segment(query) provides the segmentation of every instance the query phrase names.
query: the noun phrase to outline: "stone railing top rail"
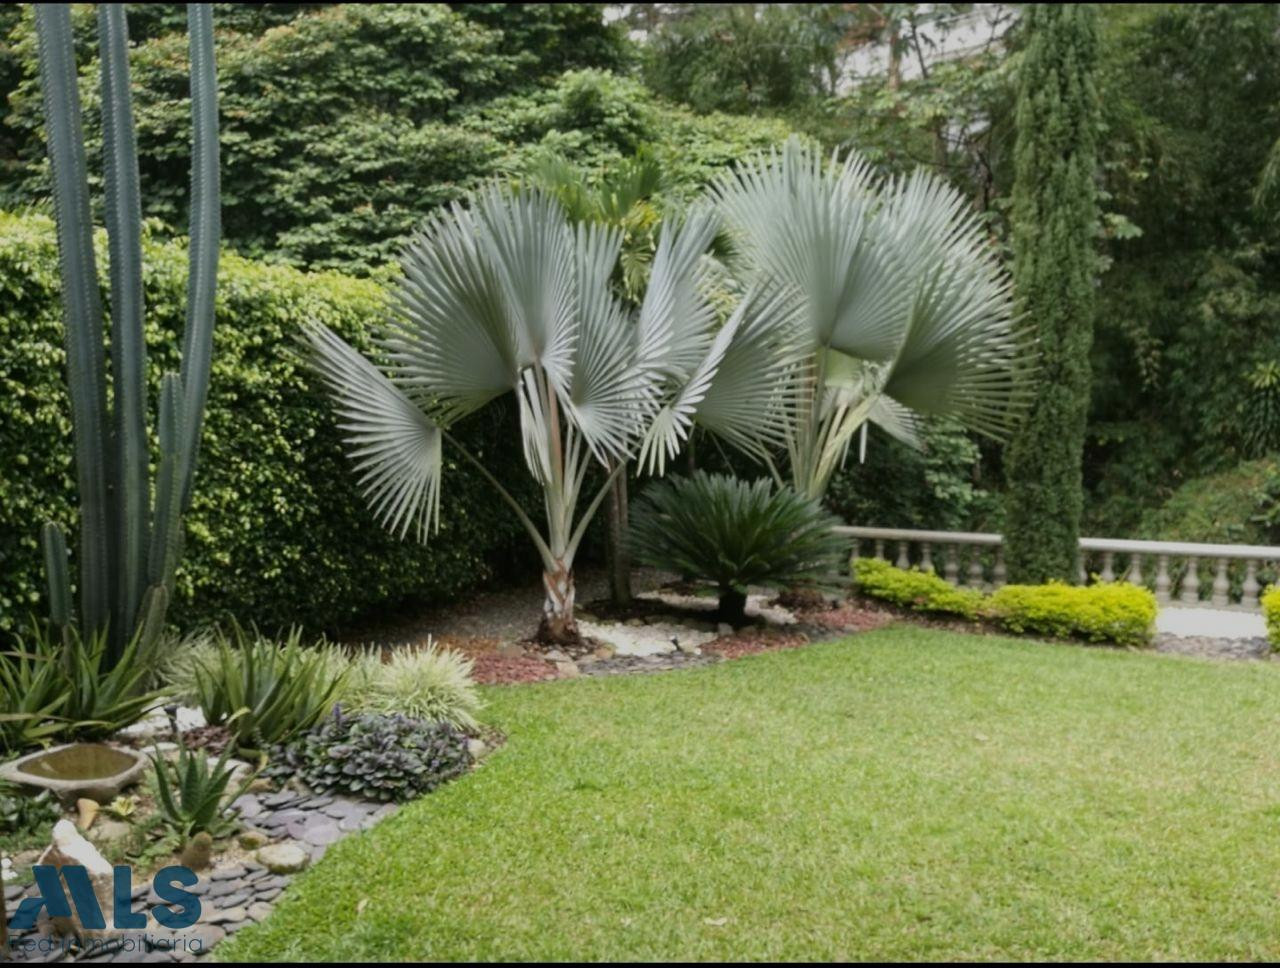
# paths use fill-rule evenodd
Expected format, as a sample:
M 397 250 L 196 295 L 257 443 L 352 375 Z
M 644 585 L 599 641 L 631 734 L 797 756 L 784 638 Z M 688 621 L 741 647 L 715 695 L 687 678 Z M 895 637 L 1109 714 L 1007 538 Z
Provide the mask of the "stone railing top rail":
M 1081 537 L 1080 546 L 1083 550 L 1135 554 L 1148 554 L 1178 557 L 1216 558 L 1260 560 L 1280 560 L 1280 546 L 1204 543 Z M 997 533 L 944 531 L 848 526 L 841 526 L 834 529 L 839 533 L 854 538 L 869 540 L 901 541 L 949 544 L 999 546 L 1003 544 L 1003 536 Z

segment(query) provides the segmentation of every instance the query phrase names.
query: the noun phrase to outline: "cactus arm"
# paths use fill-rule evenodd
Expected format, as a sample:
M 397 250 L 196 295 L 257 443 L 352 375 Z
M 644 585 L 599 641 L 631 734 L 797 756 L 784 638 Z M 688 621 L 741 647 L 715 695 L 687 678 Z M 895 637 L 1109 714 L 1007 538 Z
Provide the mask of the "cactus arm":
M 68 4 L 35 4 L 42 95 L 44 104 L 58 238 L 62 299 L 65 324 L 67 360 L 80 505 L 80 590 L 82 619 L 87 630 L 106 628 L 110 619 L 112 565 L 109 552 L 108 470 L 105 365 L 101 306 L 94 253 L 77 77 Z
M 217 90 L 211 4 L 187 4 L 191 66 L 190 78 L 193 134 L 191 189 L 188 302 L 181 371 L 184 395 L 182 444 L 185 454 L 180 493 L 183 509 L 189 502 L 209 382 L 215 308 L 215 295 L 220 235 L 218 117 Z
M 140 192 L 129 74 L 127 21 L 123 5 L 99 4 L 98 12 L 103 110 L 103 152 L 106 218 L 109 241 L 112 317 L 111 340 L 115 445 L 115 547 L 114 564 L 117 586 L 112 619 L 112 647 L 122 649 L 138 620 L 139 603 L 144 590 L 150 504 L 148 469 L 149 454 L 146 430 L 146 350 L 143 326 L 144 300 L 142 271 Z
M 53 625 L 62 628 L 69 627 L 71 620 L 71 596 L 67 560 L 67 547 L 63 531 L 54 522 L 45 522 L 41 532 L 46 578 L 48 586 L 50 620 Z
M 185 420 L 182 383 L 178 375 L 171 372 L 164 375 L 160 394 L 159 429 L 160 461 L 156 489 L 148 563 L 148 578 L 151 585 L 169 586 L 176 566 L 180 540 L 182 487 L 186 476 L 187 451 L 183 445 L 182 434 Z

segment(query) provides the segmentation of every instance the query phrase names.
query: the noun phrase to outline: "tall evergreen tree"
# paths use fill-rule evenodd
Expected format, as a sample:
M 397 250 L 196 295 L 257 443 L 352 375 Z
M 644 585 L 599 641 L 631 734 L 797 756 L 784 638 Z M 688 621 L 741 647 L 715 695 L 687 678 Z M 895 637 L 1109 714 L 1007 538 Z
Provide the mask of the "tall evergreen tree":
M 1082 499 L 1081 463 L 1090 390 L 1089 354 L 1094 330 L 1097 212 L 1094 183 L 1099 110 L 1094 81 L 1098 42 L 1096 11 L 1092 4 L 1033 5 L 1025 7 L 1027 42 L 1020 77 L 1012 218 L 1016 293 L 1039 337 L 1042 369 L 1037 396 L 1027 420 L 1010 445 L 1005 458 L 1009 482 L 1007 548 L 1009 571 L 1014 580 L 1032 582 L 1075 578 Z

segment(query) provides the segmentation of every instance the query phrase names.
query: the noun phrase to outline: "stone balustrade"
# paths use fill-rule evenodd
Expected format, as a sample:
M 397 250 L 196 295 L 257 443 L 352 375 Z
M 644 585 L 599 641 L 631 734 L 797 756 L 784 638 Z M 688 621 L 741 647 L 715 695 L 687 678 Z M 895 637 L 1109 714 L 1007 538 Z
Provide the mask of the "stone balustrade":
M 1274 575 L 1280 559 L 1280 547 L 1244 545 L 1113 539 L 1085 537 L 1080 539 L 1080 582 L 1123 580 L 1151 588 L 1160 604 L 1194 605 L 1202 602 L 1219 608 L 1257 609 L 1263 583 Z M 899 567 L 917 566 L 936 572 L 952 584 L 989 590 L 1003 586 L 1007 580 L 1002 536 L 994 533 L 937 531 L 845 526 L 835 529 L 850 538 L 858 554 L 889 560 Z

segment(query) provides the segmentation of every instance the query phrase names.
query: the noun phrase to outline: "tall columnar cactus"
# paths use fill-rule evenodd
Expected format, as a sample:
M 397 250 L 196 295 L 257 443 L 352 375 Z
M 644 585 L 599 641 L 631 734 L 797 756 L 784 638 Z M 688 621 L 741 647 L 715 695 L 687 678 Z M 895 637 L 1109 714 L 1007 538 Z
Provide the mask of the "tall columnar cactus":
M 136 634 L 150 643 L 163 625 L 180 550 L 182 514 L 189 504 L 209 380 L 220 225 L 217 100 L 211 5 L 188 4 L 193 141 L 189 279 L 180 373 L 165 373 L 160 390 L 157 475 L 153 487 L 150 475 L 139 180 L 130 89 L 126 16 L 122 5 L 98 4 L 106 225 L 109 239 L 111 400 L 108 406 L 108 376 L 70 13 L 68 4 L 35 4 L 40 70 L 57 223 L 68 373 L 80 507 L 79 585 L 80 619 L 84 631 L 107 629 L 113 661 Z M 65 536 L 57 524 L 45 523 L 42 533 L 52 622 L 64 626 L 73 621 Z

